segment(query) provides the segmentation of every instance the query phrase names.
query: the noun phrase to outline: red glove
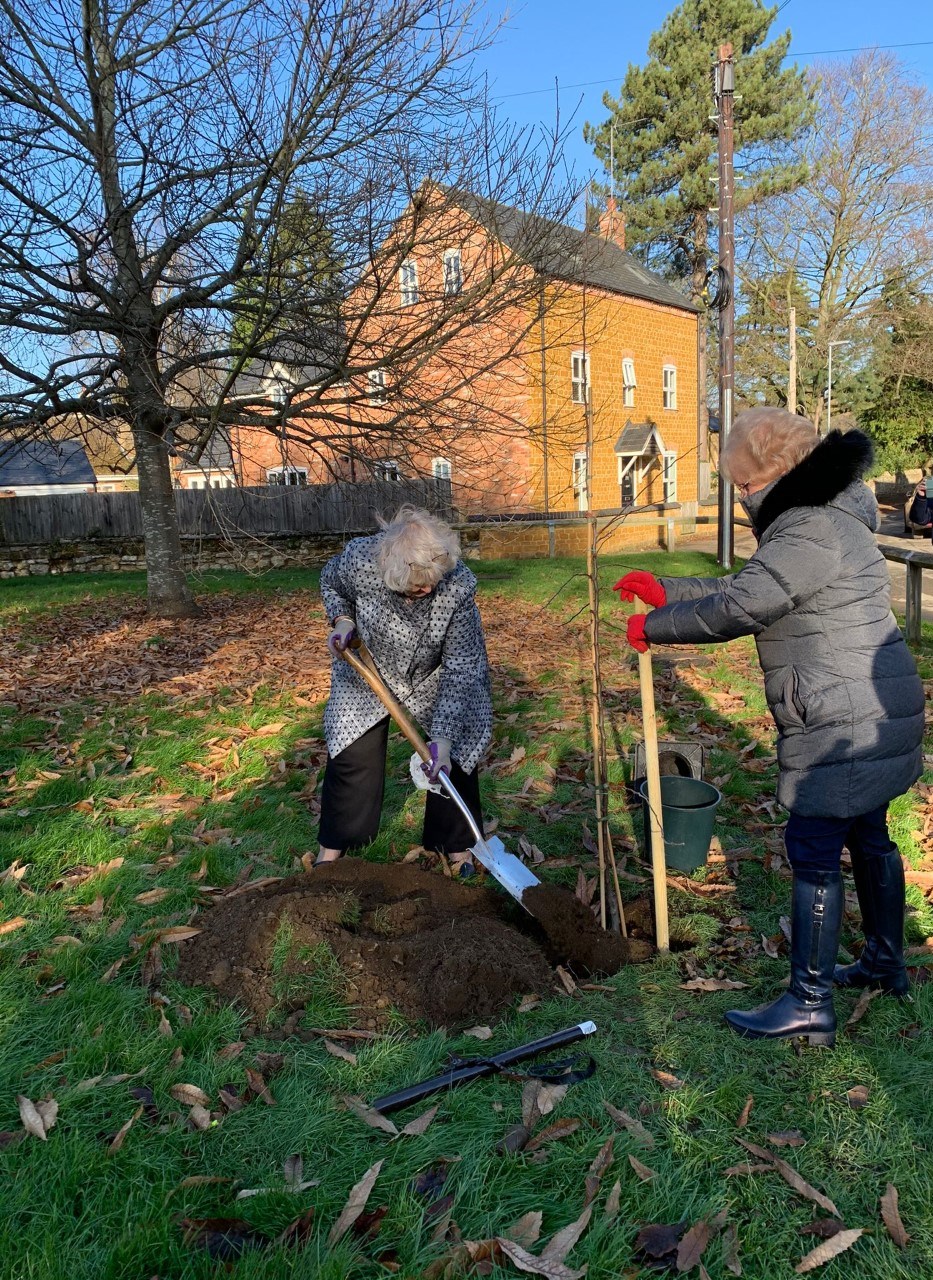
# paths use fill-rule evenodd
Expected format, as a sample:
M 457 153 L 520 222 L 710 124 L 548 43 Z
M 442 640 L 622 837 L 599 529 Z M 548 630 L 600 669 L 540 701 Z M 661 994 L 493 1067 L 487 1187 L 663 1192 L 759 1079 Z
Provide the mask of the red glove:
M 663 607 L 667 602 L 666 591 L 658 580 L 651 574 L 645 571 L 634 571 L 627 574 L 614 585 L 613 590 L 620 592 L 620 600 L 633 601 L 636 597 L 652 607 Z
M 645 634 L 645 627 L 647 615 L 643 613 L 629 615 L 627 626 L 627 639 L 630 645 L 637 651 L 641 653 L 648 652 L 649 644 Z

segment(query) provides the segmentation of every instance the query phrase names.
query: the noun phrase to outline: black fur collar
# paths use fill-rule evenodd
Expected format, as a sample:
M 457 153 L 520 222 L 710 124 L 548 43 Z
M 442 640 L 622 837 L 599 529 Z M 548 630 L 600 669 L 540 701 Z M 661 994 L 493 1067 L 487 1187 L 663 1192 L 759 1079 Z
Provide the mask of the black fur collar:
M 873 461 L 873 444 L 865 433 L 855 430 L 844 433 L 834 429 L 812 451 L 809 455 L 776 482 L 766 495 L 754 521 L 759 536 L 784 512 L 794 507 L 827 505 L 854 481 L 860 479 Z

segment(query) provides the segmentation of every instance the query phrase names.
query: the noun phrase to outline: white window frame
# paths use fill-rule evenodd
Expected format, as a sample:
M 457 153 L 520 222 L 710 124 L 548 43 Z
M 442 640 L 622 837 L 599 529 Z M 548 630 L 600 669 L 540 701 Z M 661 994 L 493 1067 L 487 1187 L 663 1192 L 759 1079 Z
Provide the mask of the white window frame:
M 432 459 L 432 474 L 435 479 L 451 480 L 452 476 L 452 467 L 449 459 L 442 457 L 436 457 Z
M 443 259 L 444 296 L 455 296 L 461 293 L 463 285 L 462 260 L 460 249 L 449 249 L 444 252 Z
M 589 356 L 582 349 L 571 351 L 571 399 L 573 403 L 586 404 L 588 397 L 590 382 L 590 367 Z
M 572 466 L 572 487 L 578 510 L 583 511 L 587 510 L 589 503 L 587 455 L 586 450 L 580 450 L 573 453 Z
M 402 262 L 399 269 L 399 283 L 401 303 L 403 307 L 418 304 L 419 298 L 418 265 L 416 259 L 410 258 Z
M 662 467 L 662 494 L 664 503 L 669 504 L 677 501 L 677 454 L 673 451 L 666 451 L 661 455 Z
M 382 404 L 387 400 L 386 373 L 384 369 L 375 369 L 367 371 L 368 399 L 370 405 Z
M 677 370 L 675 365 L 667 364 L 662 367 L 662 389 L 663 409 L 668 410 L 677 410 Z
M 375 481 L 398 482 L 401 480 L 401 473 L 397 459 L 384 459 L 373 464 L 373 477 Z
M 308 471 L 306 467 L 298 467 L 286 465 L 273 468 L 267 468 L 266 473 L 266 481 L 267 485 L 278 487 L 300 487 L 307 486 L 308 480 Z
M 643 472 L 642 459 L 637 455 L 620 455 L 618 459 L 618 481 L 620 489 L 620 506 L 625 507 L 626 505 L 637 506 L 643 480 Z M 632 490 L 632 499 L 631 504 L 626 504 L 623 499 L 623 488 L 625 480 L 631 476 Z
M 635 392 L 637 385 L 634 358 L 625 356 L 622 361 L 622 376 L 623 394 L 622 399 L 623 407 L 635 407 Z

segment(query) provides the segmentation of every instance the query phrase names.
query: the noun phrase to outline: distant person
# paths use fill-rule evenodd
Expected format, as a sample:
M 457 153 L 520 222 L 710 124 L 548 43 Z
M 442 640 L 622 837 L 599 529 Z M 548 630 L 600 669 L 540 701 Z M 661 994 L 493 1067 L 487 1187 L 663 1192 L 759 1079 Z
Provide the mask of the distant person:
M 332 629 L 327 643 L 332 653 L 331 690 L 323 721 L 328 754 L 323 784 L 317 865 L 336 860 L 348 849 L 368 845 L 377 835 L 382 810 L 389 717 L 381 701 L 340 655 L 356 635 L 366 644 L 385 683 L 430 735 L 430 761 L 423 766 L 430 782 L 446 771 L 482 830 L 477 767 L 492 738 L 492 711 L 488 663 L 482 626 L 475 600 L 476 578 L 461 560 L 458 536 L 447 524 L 425 511 L 406 505 L 377 535 L 353 539 L 321 571 L 321 595 Z M 427 792 L 422 845 L 448 854 L 469 849 L 476 841 L 464 817 L 446 794 Z
M 916 485 L 905 523 L 905 532 L 912 536 L 912 526 L 928 531 L 933 539 L 933 480 L 925 477 Z M 932 492 L 928 494 L 928 486 Z
M 789 813 L 784 840 L 793 875 L 790 988 L 772 1003 L 754 1011 L 729 1011 L 725 1018 L 734 1031 L 751 1038 L 807 1038 L 811 1043 L 834 1044 L 836 1026 L 832 986 L 880 988 L 900 997 L 909 989 L 903 954 L 905 883 L 900 855 L 886 828 L 887 805 L 921 775 L 925 695 L 913 660 L 890 609 L 888 569 L 874 537 L 879 515 L 873 494 L 861 479 L 872 461 L 871 441 L 863 433 L 834 431 L 821 441 L 809 421 L 780 409 L 761 407 L 739 413 L 723 450 L 722 471 L 735 486 L 758 539 L 758 549 L 739 572 L 720 578 L 656 578 L 645 572 L 628 573 L 616 586 L 623 599 L 639 598 L 655 608 L 628 618 L 628 641 L 641 652 L 651 644 L 708 643 L 755 635 L 767 700 L 778 730 L 778 801 Z M 850 853 L 865 936 L 863 952 L 853 965 L 835 966 L 845 899 L 839 861 L 844 846 Z

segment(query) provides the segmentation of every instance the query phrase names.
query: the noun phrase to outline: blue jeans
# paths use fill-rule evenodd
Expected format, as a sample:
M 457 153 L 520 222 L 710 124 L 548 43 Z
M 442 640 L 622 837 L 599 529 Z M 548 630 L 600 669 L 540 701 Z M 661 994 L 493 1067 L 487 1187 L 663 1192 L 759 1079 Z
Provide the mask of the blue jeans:
M 806 817 L 791 812 L 785 831 L 785 845 L 789 862 L 795 871 L 838 872 L 840 868 L 840 857 L 843 847 L 847 847 L 855 858 L 868 859 L 897 852 L 897 847 L 887 834 L 887 803 L 865 814 L 854 818 Z

